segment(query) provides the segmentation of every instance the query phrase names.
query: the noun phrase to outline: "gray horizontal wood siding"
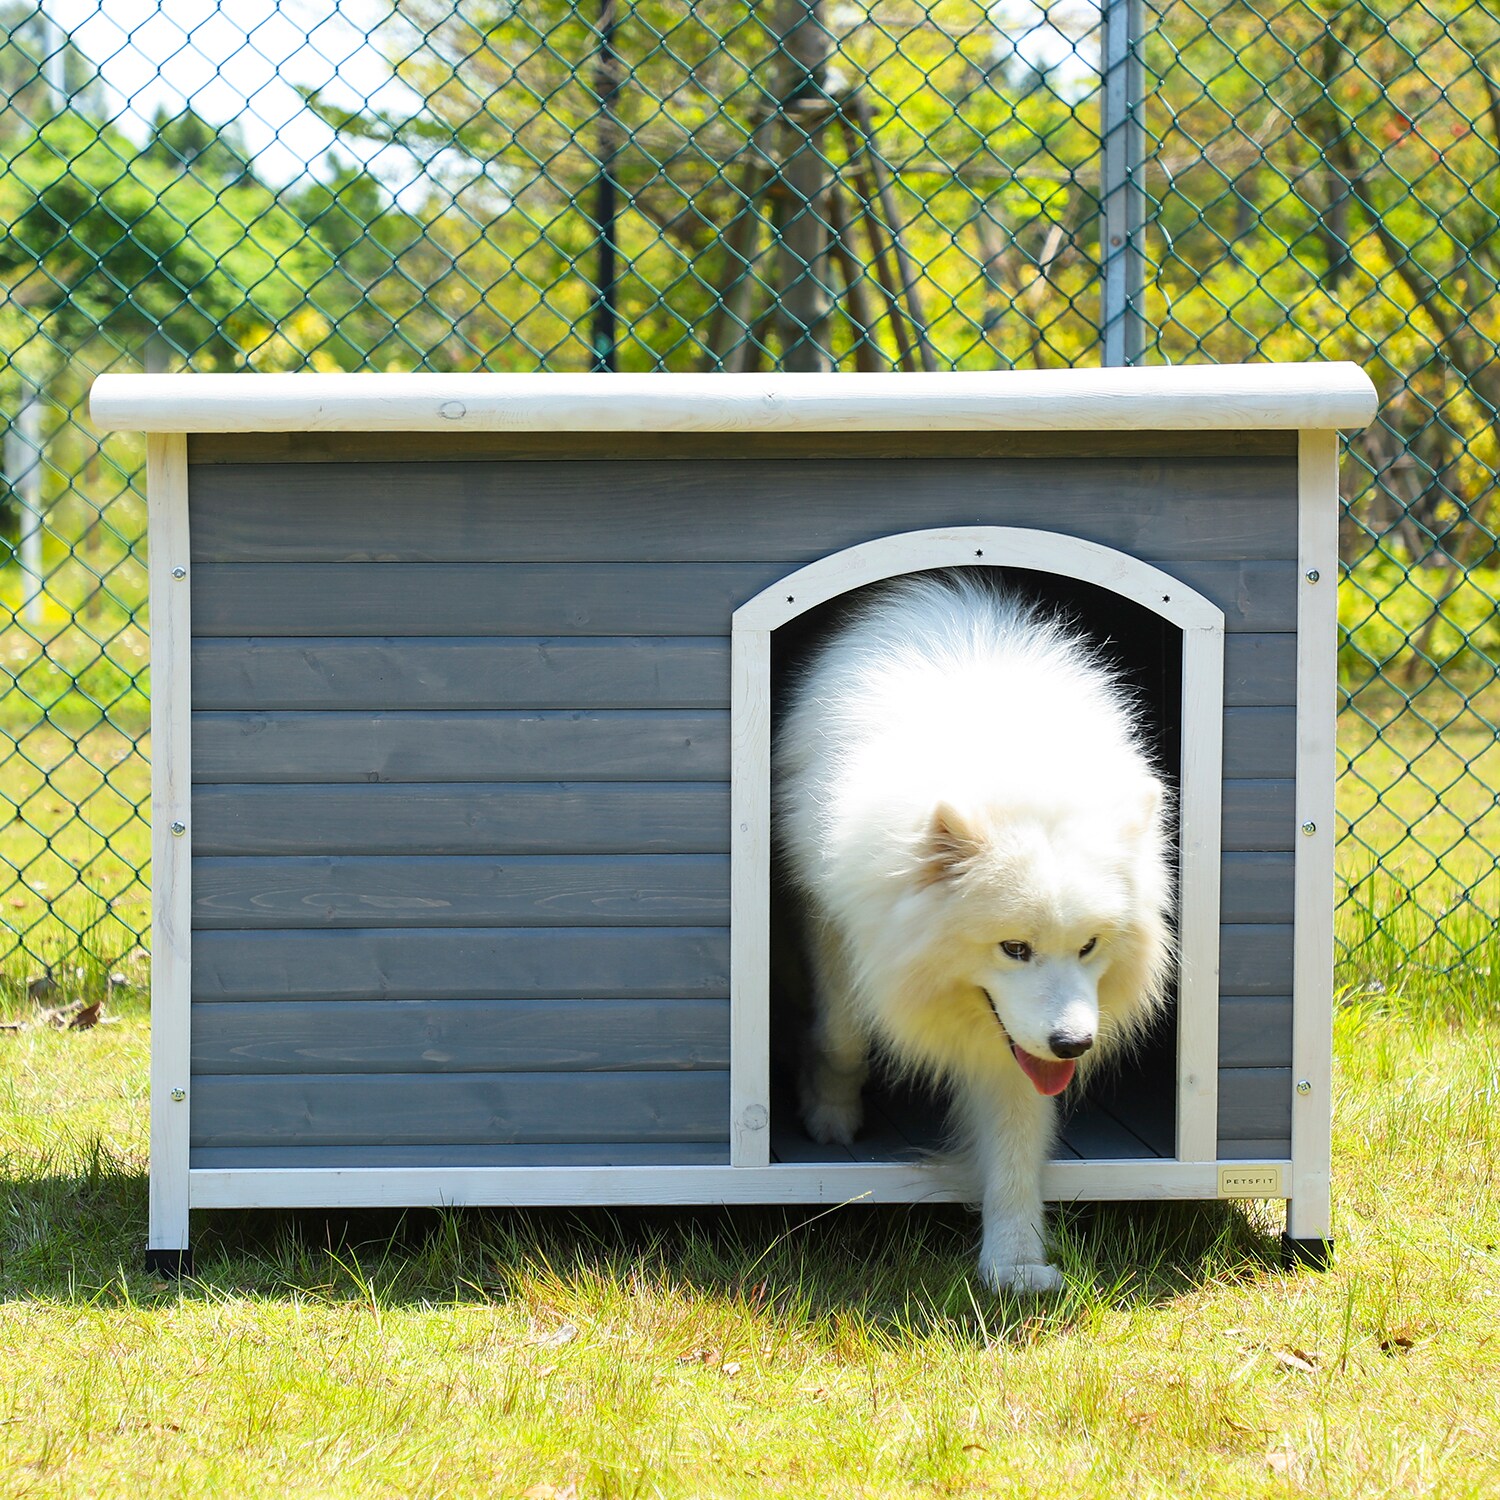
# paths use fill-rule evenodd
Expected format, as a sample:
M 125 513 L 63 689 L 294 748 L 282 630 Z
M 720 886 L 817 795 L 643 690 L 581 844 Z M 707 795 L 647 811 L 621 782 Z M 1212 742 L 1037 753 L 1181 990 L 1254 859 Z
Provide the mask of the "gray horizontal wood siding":
M 604 711 L 347 713 L 197 713 L 192 720 L 193 779 L 201 783 L 502 781 L 575 779 L 590 781 L 659 779 L 725 781 L 729 774 L 729 714 L 725 711 Z
M 204 1147 L 261 1146 L 284 1142 L 298 1146 L 579 1143 L 658 1141 L 718 1141 L 724 1138 L 728 1103 L 727 1072 L 668 1072 L 368 1074 L 199 1075 L 194 1082 L 190 1143 Z
M 192 923 L 199 929 L 369 927 L 590 926 L 728 925 L 729 861 L 726 855 L 461 856 L 318 856 L 287 858 L 194 858 L 192 865 Z
M 1292 1110 L 1292 1076 L 1290 1067 L 1220 1069 L 1219 1077 L 1219 1138 L 1221 1142 L 1239 1140 L 1284 1141 L 1287 1149 L 1275 1155 L 1289 1154 Z
M 312 856 L 285 858 L 196 858 L 192 867 L 193 923 L 198 929 L 370 927 L 728 925 L 729 863 L 723 855 L 507 857 L 415 856 Z M 1286 923 L 1292 921 L 1291 854 L 1227 854 L 1222 861 L 1222 912 L 1228 923 Z
M 407 564 L 367 563 L 199 564 L 194 567 L 193 630 L 198 637 L 508 637 L 705 636 L 726 632 L 734 609 L 801 563 L 732 561 L 695 563 Z M 1296 562 L 1169 560 L 1148 556 L 1142 559 L 1162 566 L 1225 610 L 1229 632 L 1285 633 L 1295 628 Z
M 274 1145 L 238 1147 L 195 1146 L 190 1149 L 190 1165 L 193 1169 L 226 1171 L 263 1169 L 382 1168 L 567 1167 L 729 1165 L 728 1141 L 675 1141 L 655 1142 L 501 1144 L 460 1144 L 447 1141 L 436 1145 L 372 1144 L 309 1146 L 284 1141 Z
M 194 709 L 219 711 L 484 710 L 551 709 L 728 708 L 730 700 L 729 639 L 647 637 L 519 639 L 499 637 L 365 638 L 263 636 L 197 640 L 191 653 Z M 1295 700 L 1296 641 L 1293 635 L 1241 634 L 1227 638 L 1225 703 L 1231 707 L 1291 705 Z
M 268 486 L 258 465 L 212 465 L 193 470 L 193 560 L 201 562 L 452 562 L 717 561 L 739 558 L 795 563 L 871 538 L 921 527 L 999 524 L 1055 527 L 1062 516 L 1072 534 L 1140 556 L 1189 559 L 1296 558 L 1295 458 L 1135 460 L 1060 457 L 1046 460 L 703 460 L 692 463 L 566 463 L 281 465 Z
M 197 639 L 191 652 L 194 707 L 200 710 L 407 710 L 625 709 L 727 708 L 729 704 L 729 643 L 726 637 L 661 639 L 653 637 L 576 638 L 261 638 Z
M 719 854 L 729 850 L 729 788 L 725 783 L 420 783 L 197 785 L 192 795 L 194 849 L 201 855 L 378 855 Z M 1266 839 L 1255 847 L 1271 847 L 1273 818 L 1261 817 Z
M 729 773 L 729 715 L 721 710 L 606 712 L 202 713 L 193 715 L 193 778 L 196 783 L 483 781 L 557 780 L 559 776 L 584 780 L 727 780 Z M 1290 708 L 1243 708 L 1224 711 L 1224 775 L 1236 779 L 1287 778 L 1295 771 L 1295 711 Z
M 729 936 L 727 928 L 545 928 L 199 931 L 192 937 L 193 994 L 198 1001 L 275 999 L 302 1000 L 451 999 L 724 998 L 728 996 Z
M 727 1000 L 598 1000 L 581 1001 L 390 1001 L 326 1003 L 274 1000 L 199 1005 L 195 1013 L 191 1042 L 195 1074 L 534 1072 L 725 1070 L 729 1064 L 729 1009 Z
M 727 1139 L 729 623 L 736 606 L 802 564 L 872 537 L 930 526 L 988 524 L 1062 528 L 1164 567 L 1227 613 L 1220 1124 L 1227 1147 L 1281 1138 L 1275 1082 L 1289 1069 L 1296 595 L 1295 456 L 1279 436 L 1165 457 L 1129 434 L 1113 457 L 997 437 L 996 456 L 885 458 L 819 438 L 783 455 L 647 441 L 656 457 L 617 459 L 584 438 L 588 462 L 486 459 L 483 438 L 463 462 L 359 460 L 357 448 L 294 462 L 301 437 L 282 444 L 271 473 L 245 458 L 192 466 L 194 1164 L 346 1163 L 536 1162 L 723 1159 Z

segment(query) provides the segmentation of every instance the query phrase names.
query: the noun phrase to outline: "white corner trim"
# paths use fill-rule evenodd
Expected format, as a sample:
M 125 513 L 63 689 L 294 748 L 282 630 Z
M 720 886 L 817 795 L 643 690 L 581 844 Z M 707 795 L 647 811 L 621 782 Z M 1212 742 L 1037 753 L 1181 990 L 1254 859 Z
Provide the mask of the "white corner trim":
M 1292 1164 L 1287 1230 L 1293 1239 L 1327 1239 L 1331 1230 L 1332 1018 L 1334 971 L 1334 894 L 1336 839 L 1336 768 L 1339 439 L 1335 432 L 1304 431 L 1299 441 L 1296 810 L 1294 889 Z
M 150 604 L 152 831 L 152 886 L 149 1249 L 182 1250 L 188 1247 L 189 1172 L 191 924 L 190 721 L 190 562 L 188 524 L 186 441 L 181 435 L 152 435 L 147 438 L 148 544 Z
M 770 1159 L 770 877 L 771 863 L 770 730 L 770 636 L 767 630 L 743 629 L 732 635 L 731 910 L 730 943 L 730 1118 L 731 1164 L 736 1167 L 766 1166 Z
M 1213 1162 L 1218 1156 L 1218 1119 L 1224 676 L 1225 635 L 1223 613 L 1210 605 L 1218 619 L 1210 625 L 1184 628 L 1181 700 L 1181 760 L 1178 803 L 1177 1154 L 1180 1161 Z
M 1107 588 L 1170 621 L 1183 631 L 1182 736 L 1178 818 L 1177 1156 L 1182 1163 L 1212 1163 L 1217 1157 L 1224 616 L 1218 606 L 1171 575 L 1124 553 L 1070 535 L 1025 528 L 983 526 L 898 533 L 830 554 L 786 576 L 741 605 L 733 614 L 732 746 L 732 938 L 731 942 L 733 1162 L 754 1165 L 738 1121 L 758 1103 L 770 1110 L 769 1077 L 762 1065 L 769 1033 L 769 938 L 771 861 L 769 790 L 771 776 L 770 632 L 806 611 L 854 589 L 912 572 L 960 566 L 1008 566 L 1047 572 Z
M 198 433 L 328 431 L 813 433 L 818 432 L 1235 430 L 1363 427 L 1374 415 L 1377 397 L 1368 376 L 1349 362 L 1034 371 L 836 374 L 104 374 L 95 379 L 90 398 L 92 422 L 101 430 Z

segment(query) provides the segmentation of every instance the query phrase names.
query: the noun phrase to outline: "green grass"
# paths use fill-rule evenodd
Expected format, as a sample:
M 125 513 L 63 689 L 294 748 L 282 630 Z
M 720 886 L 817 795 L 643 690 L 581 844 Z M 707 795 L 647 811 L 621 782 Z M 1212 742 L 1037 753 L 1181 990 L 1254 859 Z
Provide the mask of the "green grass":
M 1055 1232 L 1069 1288 L 1050 1304 L 994 1299 L 971 1279 L 976 1222 L 959 1209 L 841 1207 L 831 1211 L 471 1212 L 355 1215 L 203 1214 L 197 1221 L 198 1279 L 177 1288 L 143 1274 L 147 1024 L 136 1001 L 119 1025 L 90 1032 L 0 1034 L 0 1495 L 112 1494 L 598 1496 L 1360 1496 L 1500 1494 L 1500 1070 L 1500 1022 L 1458 991 L 1417 1005 L 1393 992 L 1341 1010 L 1337 1031 L 1336 1264 L 1326 1275 L 1278 1267 L 1269 1212 L 1221 1205 L 1106 1208 L 1062 1217 Z

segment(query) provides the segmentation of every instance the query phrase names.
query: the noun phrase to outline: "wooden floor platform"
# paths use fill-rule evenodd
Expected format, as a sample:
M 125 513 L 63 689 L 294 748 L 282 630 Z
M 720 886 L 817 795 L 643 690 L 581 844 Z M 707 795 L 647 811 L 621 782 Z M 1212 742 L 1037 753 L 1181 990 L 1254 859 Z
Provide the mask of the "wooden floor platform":
M 852 1147 L 817 1144 L 808 1138 L 789 1095 L 773 1099 L 771 1161 L 780 1164 L 912 1162 L 944 1146 L 943 1112 L 939 1100 L 911 1091 L 876 1088 L 866 1092 L 864 1126 Z M 1172 1159 L 1175 1155 L 1174 1102 L 1169 1093 L 1112 1088 L 1067 1107 L 1054 1159 L 1071 1161 Z

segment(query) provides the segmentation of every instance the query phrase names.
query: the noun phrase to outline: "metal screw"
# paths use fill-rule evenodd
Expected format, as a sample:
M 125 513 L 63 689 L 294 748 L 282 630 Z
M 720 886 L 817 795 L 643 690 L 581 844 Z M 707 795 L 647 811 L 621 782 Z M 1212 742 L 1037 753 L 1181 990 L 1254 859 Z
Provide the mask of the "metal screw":
M 186 578 L 186 568 L 181 566 L 172 568 L 172 577 L 176 580 L 180 581 Z
M 186 830 L 185 823 L 178 821 L 174 821 L 170 826 L 170 830 L 174 836 L 180 836 L 184 834 Z
M 1296 1084 L 1296 1092 L 1300 1095 L 1306 1095 L 1310 1093 L 1312 1088 L 1311 1082 L 1306 1079 L 1299 1079 Z
M 1309 820 L 1301 824 L 1301 830 L 1304 835 L 1313 835 L 1316 831 L 1316 826 L 1315 822 Z
M 1320 573 L 1318 569 L 1311 569 L 1306 572 L 1305 577 L 1309 583 L 1316 583 L 1320 577 Z
M 180 1087 L 171 1089 L 170 1096 L 173 1102 L 183 1102 L 186 1097 L 186 1091 Z

